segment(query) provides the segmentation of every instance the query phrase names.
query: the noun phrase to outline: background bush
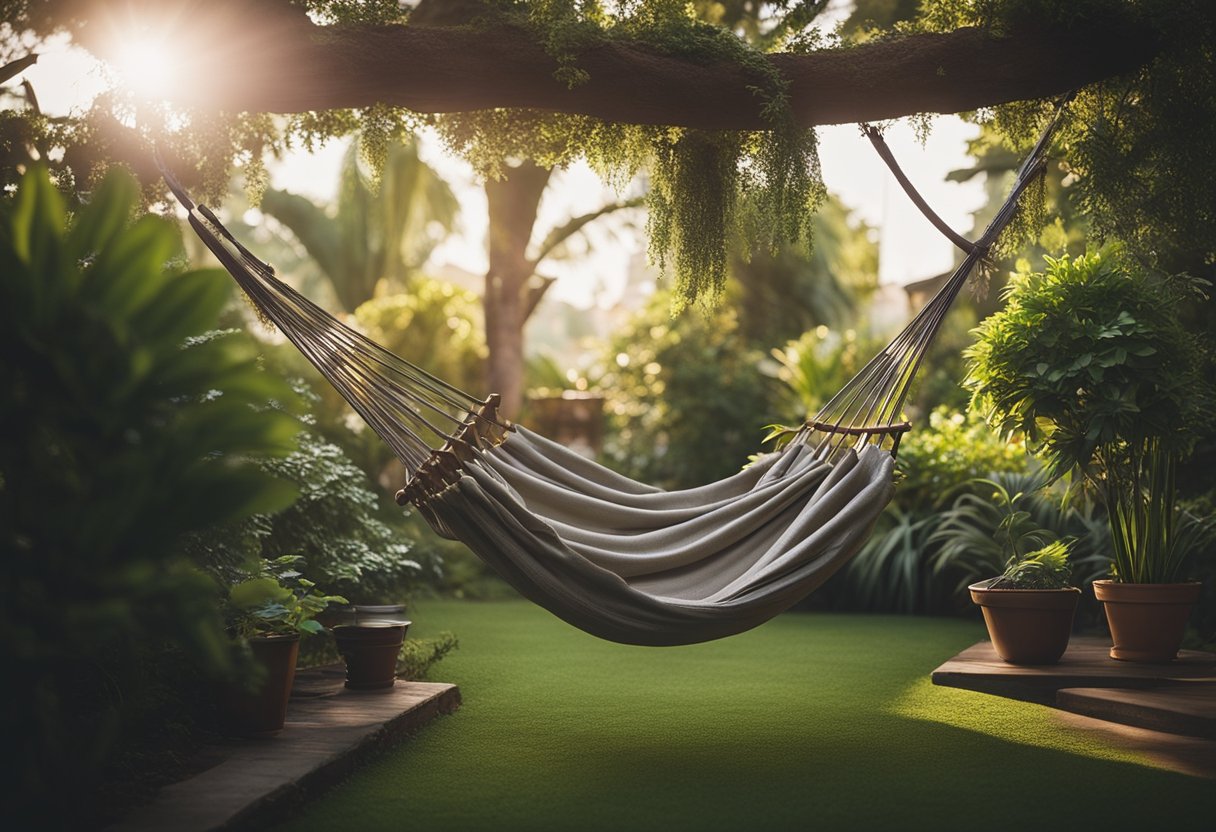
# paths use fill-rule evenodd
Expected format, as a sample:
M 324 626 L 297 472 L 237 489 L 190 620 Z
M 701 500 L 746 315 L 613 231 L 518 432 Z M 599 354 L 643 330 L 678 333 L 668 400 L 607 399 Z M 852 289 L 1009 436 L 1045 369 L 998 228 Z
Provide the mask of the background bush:
M 612 466 L 625 474 L 669 489 L 707 483 L 737 472 L 760 447 L 765 425 L 778 421 L 777 386 L 759 367 L 766 359 L 762 352 L 749 346 L 738 330 L 736 314 L 724 306 L 707 313 L 690 309 L 672 318 L 670 296 L 660 291 L 608 346 L 597 385 L 607 396 L 608 419 L 604 455 Z

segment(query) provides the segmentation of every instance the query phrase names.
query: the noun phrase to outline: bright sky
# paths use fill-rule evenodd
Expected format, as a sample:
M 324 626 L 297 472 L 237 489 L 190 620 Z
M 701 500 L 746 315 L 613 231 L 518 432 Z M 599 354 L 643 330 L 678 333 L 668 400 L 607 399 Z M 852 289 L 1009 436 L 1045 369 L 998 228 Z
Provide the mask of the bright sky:
M 952 266 L 953 248 L 914 208 L 855 124 L 820 129 L 822 170 L 827 187 L 876 230 L 880 246 L 880 281 L 902 284 L 937 274 Z M 951 116 L 938 118 L 924 147 L 917 141 L 910 126 L 899 122 L 886 130 L 887 141 L 907 174 L 929 203 L 953 228 L 965 232 L 971 225 L 970 214 L 984 203 L 983 182 L 946 183 L 947 172 L 968 165 L 965 143 L 979 129 Z M 611 303 L 620 294 L 631 259 L 646 247 L 642 229 L 631 227 L 623 215 L 598 219 L 571 247 L 571 259 L 548 262 L 541 271 L 558 279 L 550 295 L 584 308 L 596 302 Z M 447 154 L 433 137 L 422 142 L 423 157 L 449 181 L 461 202 L 460 229 L 434 254 L 433 264 L 450 263 L 477 274 L 486 271 L 486 210 L 484 193 L 466 163 Z M 83 106 L 108 84 L 102 70 L 90 56 L 59 43 L 42 50 L 39 63 L 25 72 L 47 114 L 60 114 Z M 618 197 L 584 165 L 557 174 L 545 196 L 537 226 L 537 239 L 569 217 L 590 211 Z M 344 142 L 332 142 L 313 154 L 296 153 L 271 166 L 272 184 L 326 201 L 334 196 Z
M 861 219 L 875 227 L 880 247 L 880 281 L 904 283 L 939 274 L 953 266 L 954 249 L 912 204 L 855 124 L 820 129 L 822 171 L 827 185 Z M 950 170 L 970 166 L 965 144 L 979 129 L 955 117 L 938 117 L 928 141 L 922 147 L 910 125 L 900 122 L 888 128 L 884 136 L 907 174 L 931 206 L 955 229 L 965 233 L 971 226 L 971 214 L 985 203 L 982 179 L 959 184 L 944 180 Z M 621 217 L 609 217 L 588 226 L 586 255 L 544 264 L 543 273 L 559 278 L 550 295 L 582 307 L 591 305 L 597 290 L 607 289 L 606 298 L 614 299 L 622 287 L 631 258 L 646 247 L 643 229 L 629 227 Z M 487 219 L 484 193 L 467 164 L 449 155 L 433 137 L 423 142 L 422 157 L 442 174 L 457 193 L 462 206 L 459 231 L 436 252 L 433 263 L 452 263 L 478 275 L 487 269 L 485 242 Z M 619 197 L 588 168 L 581 164 L 559 174 L 546 193 L 537 225 L 536 238 L 572 216 L 585 213 Z M 338 166 L 346 145 L 335 141 L 315 154 L 296 154 L 271 167 L 273 184 L 323 200 L 334 198 Z M 572 248 L 581 252 L 583 241 L 576 241 Z

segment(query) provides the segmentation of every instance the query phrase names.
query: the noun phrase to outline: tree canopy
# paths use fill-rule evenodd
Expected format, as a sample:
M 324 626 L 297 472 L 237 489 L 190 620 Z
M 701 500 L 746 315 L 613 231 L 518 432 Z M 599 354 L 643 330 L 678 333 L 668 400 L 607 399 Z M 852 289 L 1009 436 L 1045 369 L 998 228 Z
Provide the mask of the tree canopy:
M 773 244 L 805 234 L 807 197 L 819 189 L 814 125 L 964 111 L 995 124 L 1015 142 L 1029 140 L 1059 95 L 1080 88 L 1059 146 L 1097 232 L 1125 238 L 1147 260 L 1163 267 L 1207 271 L 1213 263 L 1213 164 L 1201 151 L 1216 138 L 1216 89 L 1213 77 L 1216 10 L 1201 0 L 957 0 L 928 4 L 909 21 L 900 10 L 879 15 L 872 27 L 855 15 L 835 35 L 811 26 L 828 5 L 823 2 L 732 0 L 423 0 L 414 9 L 390 0 L 266 0 L 262 2 L 18 0 L 2 3 L 10 28 L 7 59 L 21 61 L 31 41 L 62 30 L 103 59 L 121 51 L 134 23 L 190 57 L 187 78 L 171 94 L 177 128 L 155 138 L 198 165 L 204 185 L 216 190 L 236 159 L 256 181 L 264 154 L 360 129 L 372 155 L 412 127 L 434 124 L 452 147 L 491 177 L 512 157 L 553 165 L 584 157 L 617 182 L 644 168 L 650 173 L 652 256 L 675 271 L 677 293 L 686 301 L 717 295 L 723 284 L 728 238 L 751 215 Z M 10 160 L 27 147 L 67 146 L 61 168 L 83 188 L 104 158 L 146 167 L 146 144 L 158 130 L 153 106 L 139 108 L 140 137 L 121 125 L 135 105 L 116 94 L 103 99 L 82 124 L 7 117 L 0 132 Z

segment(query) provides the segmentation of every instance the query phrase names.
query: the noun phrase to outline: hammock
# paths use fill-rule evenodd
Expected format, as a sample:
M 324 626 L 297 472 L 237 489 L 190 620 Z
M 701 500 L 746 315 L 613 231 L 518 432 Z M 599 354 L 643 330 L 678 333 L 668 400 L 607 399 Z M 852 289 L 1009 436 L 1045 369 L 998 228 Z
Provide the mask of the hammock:
M 1020 194 L 1044 167 L 1043 157 L 1062 107 L 1019 169 L 1011 193 L 980 239 L 973 243 L 954 233 L 928 208 L 899 169 L 877 130 L 867 126 L 866 134 L 918 206 L 967 256 L 915 318 L 814 416 L 801 426 L 788 444 L 722 482 L 668 492 L 622 476 L 499 416 L 497 395 L 482 399 L 464 392 L 395 355 L 321 309 L 285 283 L 229 233 L 206 206 L 195 204 L 162 162 L 160 170 L 189 215 L 189 223 L 263 314 L 313 363 L 407 467 L 407 485 L 396 495 L 400 505 L 413 504 L 438 534 L 462 541 L 522 594 L 573 625 L 601 638 L 638 645 L 675 645 L 706 641 L 746 631 L 782 612 L 820 586 L 859 550 L 893 495 L 893 462 L 901 436 L 911 426 L 900 417 L 907 392 L 944 317 L 971 273 L 1013 217 Z

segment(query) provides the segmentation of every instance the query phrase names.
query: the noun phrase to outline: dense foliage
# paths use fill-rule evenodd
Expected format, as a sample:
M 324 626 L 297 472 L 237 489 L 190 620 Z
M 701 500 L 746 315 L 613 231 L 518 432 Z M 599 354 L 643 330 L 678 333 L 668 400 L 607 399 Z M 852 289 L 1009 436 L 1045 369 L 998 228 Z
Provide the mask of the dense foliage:
M 1042 28 L 1078 20 L 1092 21 L 1098 39 L 1105 23 L 1137 25 L 1145 38 L 1169 45 L 1143 68 L 1124 77 L 1108 79 L 1080 90 L 1069 107 L 1069 119 L 1057 141 L 1077 189 L 1076 203 L 1101 239 L 1121 239 L 1147 265 L 1171 272 L 1186 271 L 1211 277 L 1216 263 L 1216 163 L 1206 151 L 1216 140 L 1216 67 L 1211 48 L 1216 39 L 1216 16 L 1207 0 L 1088 0 L 1066 3 L 1043 0 L 952 0 L 924 5 L 922 13 L 912 26 L 945 32 L 961 25 L 980 25 L 998 32 L 1021 28 Z M 979 113 L 1015 142 L 1024 146 L 1034 139 L 1052 103 L 1016 102 Z
M 1203 376 L 1207 358 L 1199 340 L 1179 321 L 1179 309 L 1196 292 L 1194 285 L 1179 278 L 1160 280 L 1112 257 L 1094 253 L 1075 259 L 1049 260 L 1046 273 L 1015 275 L 1007 291 L 1007 309 L 990 317 L 978 329 L 979 341 L 968 353 L 972 365 L 967 381 L 976 403 L 994 427 L 1004 432 L 1021 431 L 1054 478 L 1076 469 L 1098 487 L 1111 518 L 1117 575 L 1124 581 L 1157 582 L 1178 578 L 1190 541 L 1177 533 L 1176 463 L 1210 428 L 1213 391 Z
M 247 568 L 234 574 L 235 581 L 229 588 L 225 606 L 230 632 L 239 638 L 246 639 L 259 636 L 311 634 L 320 634 L 324 629 L 315 617 L 332 604 L 345 604 L 348 600 L 341 596 L 323 594 L 314 582 L 304 577 L 299 568 L 303 559 L 297 555 L 285 555 L 277 558 L 256 560 Z
M 234 333 L 209 332 L 228 297 L 228 276 L 216 271 L 182 271 L 179 233 L 172 223 L 150 215 L 131 220 L 138 196 L 133 180 L 115 172 L 71 219 L 44 169 L 27 172 L 15 195 L 0 203 L 0 304 L 0 432 L 0 514 L 6 565 L 0 584 L 0 614 L 6 634 L 1 660 L 16 683 L 4 685 L 3 722 L 6 742 L 22 766 L 5 781 L 9 807 L 19 815 L 35 801 L 43 823 L 55 812 L 88 811 L 94 784 L 118 737 L 148 703 L 150 657 L 168 644 L 190 664 L 215 670 L 225 664 L 225 639 L 218 613 L 219 588 L 174 551 L 181 534 L 259 511 L 275 511 L 295 498 L 292 487 L 264 471 L 258 461 L 290 452 L 299 423 L 265 402 L 291 399 L 291 390 L 257 368 L 251 340 Z M 54 801 L 68 781 L 79 802 Z
M 302 556 L 302 569 L 328 591 L 341 593 L 357 603 L 399 602 L 407 598 L 423 576 L 423 568 L 413 553 L 413 537 L 401 520 L 399 510 L 383 508 L 367 477 L 338 446 L 317 436 L 311 429 L 299 435 L 299 447 L 286 457 L 263 462 L 264 469 L 298 488 L 300 498 L 283 510 L 252 517 L 189 537 L 189 552 L 198 562 L 212 568 L 228 583 L 250 562 L 262 558 L 275 559 L 286 554 Z M 437 561 L 428 558 L 428 566 L 434 568 Z
M 1124 443 L 1137 446 L 1153 436 L 1162 439 L 1173 451 L 1186 451 L 1210 421 L 1211 390 L 1201 377 L 1203 358 L 1200 342 L 1179 322 L 1178 309 L 1194 296 L 1194 287 L 1179 280 L 1156 280 L 1135 267 L 1123 268 L 1114 256 L 1093 253 L 1077 258 L 1048 259 L 1046 272 L 1016 274 L 1005 292 L 1006 308 L 980 324 L 977 343 L 968 353 L 971 367 L 966 381 L 976 405 L 994 427 L 1006 435 L 1020 431 L 1057 477 L 1076 467 L 1086 468 L 1105 452 L 1117 454 Z
M 1022 473 L 1028 470 L 1030 459 L 1018 433 L 1006 439 L 996 436 L 975 411 L 959 412 L 940 407 L 930 413 L 926 424 L 911 432 L 901 441 L 897 463 L 899 475 L 899 502 L 902 507 L 923 510 L 941 508 L 955 498 L 960 487 L 994 472 Z
M 609 427 L 604 454 L 615 467 L 629 475 L 668 487 L 689 486 L 713 481 L 738 471 L 759 448 L 764 425 L 776 422 L 776 384 L 756 368 L 765 358 L 741 337 L 735 313 L 722 308 L 709 316 L 690 310 L 672 319 L 669 313 L 670 300 L 659 292 L 612 342 L 606 352 L 604 373 L 596 381 L 607 396 Z
M 966 585 L 955 580 L 953 557 L 934 563 L 943 540 L 937 532 L 950 513 L 951 506 L 974 499 L 974 483 L 977 478 L 1021 476 L 1031 462 L 1019 438 L 1004 440 L 993 434 L 978 415 L 940 407 L 931 412 L 926 425 L 920 425 L 903 438 L 897 460 L 897 488 L 894 502 L 881 517 L 875 532 L 858 554 L 828 587 L 829 603 L 837 608 L 916 613 L 951 611 L 963 599 Z M 1000 565 L 974 579 L 988 578 L 1000 571 Z M 985 552 L 993 538 L 994 528 L 986 532 Z

